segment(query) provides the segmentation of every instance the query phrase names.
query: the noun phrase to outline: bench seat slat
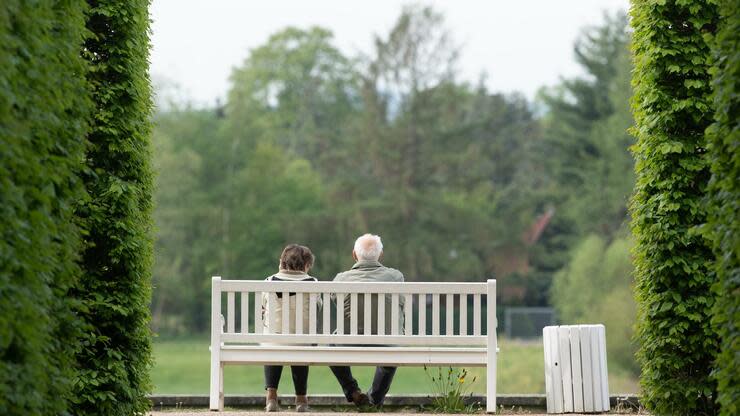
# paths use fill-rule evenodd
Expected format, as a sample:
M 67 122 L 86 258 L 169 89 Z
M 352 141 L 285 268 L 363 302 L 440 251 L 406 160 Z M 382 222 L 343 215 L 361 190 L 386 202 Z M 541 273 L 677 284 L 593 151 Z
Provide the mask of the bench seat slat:
M 282 364 L 287 362 L 298 365 L 378 365 L 397 366 L 450 365 L 483 366 L 487 365 L 487 354 L 485 348 L 432 348 L 428 347 L 412 348 L 372 347 L 312 347 L 291 346 L 287 348 L 283 346 L 248 346 L 246 347 L 227 347 L 221 348 L 221 361 L 225 363 L 263 364 Z

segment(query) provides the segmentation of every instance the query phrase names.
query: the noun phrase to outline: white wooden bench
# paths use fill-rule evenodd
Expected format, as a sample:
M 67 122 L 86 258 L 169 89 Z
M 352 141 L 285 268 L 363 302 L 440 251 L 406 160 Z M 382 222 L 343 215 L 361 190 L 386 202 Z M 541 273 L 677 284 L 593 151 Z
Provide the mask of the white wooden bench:
M 491 279 L 484 283 L 420 283 L 276 282 L 240 280 L 223 280 L 219 277 L 212 278 L 210 410 L 222 410 L 224 401 L 223 386 L 223 369 L 225 364 L 262 365 L 313 365 L 422 366 L 471 366 L 486 367 L 487 397 L 486 411 L 493 414 L 496 408 L 496 360 L 497 356 L 496 281 Z M 274 295 L 267 295 L 271 302 L 290 302 L 291 294 L 308 294 L 294 297 L 296 304 L 294 334 L 282 334 L 279 328 L 269 327 L 269 333 L 263 333 L 261 293 L 281 294 L 280 300 Z M 370 334 L 372 294 L 380 294 L 375 309 L 379 322 L 385 322 L 385 298 L 390 297 L 391 329 L 380 325 L 376 335 Z M 344 328 L 344 296 L 350 296 L 350 328 Z M 303 328 L 304 298 L 309 302 L 309 328 Z M 290 322 L 289 307 L 283 307 L 282 322 Z M 473 306 L 472 329 L 468 324 L 468 309 L 471 301 Z M 481 311 L 482 296 L 487 298 L 486 317 Z M 363 313 L 358 313 L 358 297 L 364 297 Z M 357 319 L 363 319 L 363 333 L 358 333 Z M 399 312 L 404 314 L 404 328 L 399 328 Z M 431 297 L 431 316 L 427 317 L 427 301 Z M 334 297 L 338 306 L 332 314 L 331 301 Z M 427 318 L 431 324 L 431 334 L 427 330 Z M 405 306 L 402 311 L 399 305 L 401 297 Z M 444 308 L 440 308 L 440 299 L 444 300 Z M 225 301 L 226 313 L 221 307 Z

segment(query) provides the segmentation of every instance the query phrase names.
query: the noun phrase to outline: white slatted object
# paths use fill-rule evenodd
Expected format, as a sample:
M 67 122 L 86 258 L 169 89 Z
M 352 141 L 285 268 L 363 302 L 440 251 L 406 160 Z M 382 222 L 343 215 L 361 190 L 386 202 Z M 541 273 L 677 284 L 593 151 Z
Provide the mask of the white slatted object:
M 212 289 L 211 374 L 210 406 L 213 411 L 223 409 L 223 366 L 231 364 L 265 365 L 270 364 L 321 365 L 424 366 L 481 366 L 487 368 L 487 412 L 495 412 L 497 341 L 495 311 L 495 280 L 479 283 L 298 282 L 272 281 L 224 280 L 214 276 Z M 474 332 L 469 336 L 467 329 L 467 295 L 474 297 Z M 432 296 L 432 311 L 426 309 L 427 294 Z M 372 318 L 377 318 L 379 328 L 372 328 Z M 426 324 L 430 320 L 432 334 L 426 333 Z M 331 308 L 336 310 L 336 320 L 332 323 Z M 483 311 L 481 299 L 486 300 L 489 307 Z M 454 296 L 459 296 L 459 308 L 455 308 Z M 440 296 L 445 303 L 444 309 L 440 307 Z M 459 313 L 455 317 L 455 309 L 465 309 Z M 239 292 L 239 306 L 235 300 Z M 391 322 L 386 327 L 386 316 Z M 414 335 L 413 326 L 419 329 Z M 456 323 L 460 329 L 454 332 Z M 486 328 L 480 328 L 487 321 Z
M 543 329 L 547 413 L 557 413 L 605 412 L 610 410 L 608 387 L 608 374 L 606 362 L 605 326 L 599 325 L 549 326 Z

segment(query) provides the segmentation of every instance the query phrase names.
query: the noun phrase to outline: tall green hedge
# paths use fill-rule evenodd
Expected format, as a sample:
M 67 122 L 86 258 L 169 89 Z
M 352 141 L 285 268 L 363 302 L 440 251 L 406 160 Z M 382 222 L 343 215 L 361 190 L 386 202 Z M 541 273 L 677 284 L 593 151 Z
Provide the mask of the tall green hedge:
M 697 230 L 706 221 L 706 209 L 702 202 L 709 176 L 704 130 L 712 123 L 710 60 L 710 44 L 718 22 L 717 5 L 712 0 L 633 0 L 631 9 L 635 66 L 633 75 L 634 95 L 632 104 L 636 125 L 633 131 L 638 140 L 635 147 L 637 182 L 631 206 L 633 232 L 635 236 L 636 295 L 639 304 L 637 334 L 640 346 L 637 356 L 642 368 L 641 382 L 646 408 L 659 415 L 715 414 L 715 385 L 710 374 L 718 341 L 710 321 L 713 299 L 710 288 L 714 280 L 712 269 L 713 256 L 709 241 Z
M 81 366 L 77 395 L 76 411 L 81 414 L 106 416 L 143 414 L 150 405 L 145 395 L 150 391 L 151 335 L 149 331 L 152 254 L 152 170 L 150 164 L 150 139 L 151 93 L 148 75 L 149 31 L 148 0 L 90 0 L 87 28 L 90 33 L 85 45 L 84 57 L 89 61 L 88 81 L 95 106 L 86 161 L 88 170 L 83 178 L 90 198 L 78 212 L 85 226 L 85 246 L 82 262 L 85 276 L 78 293 L 84 304 L 84 319 L 95 329 L 87 334 L 78 360 Z
M 721 21 L 716 41 L 715 63 L 717 67 L 713 83 L 714 93 L 715 123 L 707 132 L 712 175 L 709 187 L 711 205 L 709 223 L 715 244 L 717 282 L 715 286 L 716 300 L 713 320 L 720 337 L 720 353 L 717 357 L 715 375 L 718 385 L 718 401 L 721 406 L 721 414 L 727 416 L 740 414 L 740 219 L 740 109 L 740 99 L 738 95 L 740 84 L 740 2 L 733 0 L 723 0 L 720 11 Z
M 64 414 L 74 378 L 74 356 L 81 325 L 74 312 L 77 306 L 68 296 L 81 271 L 76 263 L 80 246 L 79 230 L 74 219 L 73 205 L 85 195 L 79 176 L 85 151 L 86 117 L 88 105 L 83 62 L 80 55 L 84 24 L 85 1 L 40 1 L 3 0 L 0 10 L 0 415 L 45 415 Z

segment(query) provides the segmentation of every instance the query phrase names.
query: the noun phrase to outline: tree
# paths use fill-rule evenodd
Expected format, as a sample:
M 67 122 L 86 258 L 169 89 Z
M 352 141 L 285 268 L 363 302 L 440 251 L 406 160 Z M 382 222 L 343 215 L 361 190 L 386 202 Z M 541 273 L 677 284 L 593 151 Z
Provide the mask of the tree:
M 696 228 L 706 221 L 706 210 L 702 203 L 709 174 L 704 132 L 712 120 L 710 74 L 710 42 L 718 22 L 717 8 L 714 1 L 681 2 L 677 1 L 634 1 L 632 6 L 633 46 L 635 57 L 633 109 L 636 123 L 633 132 L 638 140 L 634 148 L 637 181 L 631 207 L 633 232 L 636 240 L 635 257 L 638 312 L 637 338 L 640 345 L 637 356 L 642 368 L 641 378 L 644 405 L 652 412 L 658 414 L 713 414 L 717 412 L 715 384 L 709 376 L 717 347 L 717 336 L 710 323 L 713 298 L 710 288 L 714 280 L 710 244 Z
M 740 82 L 740 6 L 738 2 L 723 1 L 720 8 L 721 24 L 715 44 L 715 73 L 713 81 L 714 95 L 714 123 L 707 133 L 712 176 L 710 180 L 708 191 L 710 203 L 708 223 L 716 259 L 713 268 L 718 278 L 713 289 L 716 297 L 712 320 L 720 339 L 720 350 L 715 363 L 714 377 L 718 385 L 717 401 L 721 406 L 721 414 L 727 416 L 738 414 L 740 410 L 740 223 L 737 216 L 740 211 L 740 119 L 737 90 Z
M 629 108 L 631 66 L 628 45 L 627 18 L 622 12 L 614 15 L 605 15 L 603 24 L 585 29 L 575 44 L 575 58 L 587 75 L 565 80 L 553 89 L 543 91 L 540 96 L 548 111 L 543 121 L 544 138 L 540 155 L 552 178 L 554 191 L 546 196 L 555 207 L 557 216 L 566 216 L 575 227 L 571 232 L 579 237 L 594 232 L 615 236 L 625 222 L 627 201 L 635 178 L 630 174 L 633 164 L 628 149 L 632 142 L 627 130 L 633 123 Z
M 543 90 L 539 97 L 547 110 L 541 121 L 543 138 L 535 144 L 532 156 L 544 172 L 539 175 L 541 182 L 530 199 L 540 213 L 551 208 L 555 214 L 538 241 L 530 248 L 531 270 L 524 278 L 534 290 L 529 292 L 547 294 L 554 274 L 568 267 L 569 254 L 591 234 L 599 235 L 607 241 L 620 237 L 627 218 L 627 202 L 634 184 L 633 163 L 629 150 L 632 140 L 626 130 L 634 123 L 629 109 L 631 64 L 628 46 L 630 38 L 627 28 L 627 17 L 622 13 L 605 15 L 603 24 L 585 29 L 575 43 L 575 58 L 587 75 L 564 80 L 554 88 Z M 552 297 L 552 304 L 559 302 Z
M 151 98 L 148 76 L 149 31 L 148 0 L 138 0 L 123 2 L 105 0 L 91 1 L 86 24 L 88 32 L 82 53 L 89 66 L 87 80 L 94 106 L 94 111 L 85 163 L 84 183 L 90 198 L 81 203 L 77 213 L 84 228 L 84 248 L 81 261 L 84 276 L 76 288 L 76 296 L 83 302 L 79 313 L 88 326 L 77 358 L 79 370 L 75 392 L 75 413 L 91 415 L 141 415 L 151 406 L 146 395 L 150 390 L 149 371 L 151 364 L 151 334 L 149 328 L 152 254 L 152 173 L 150 163 L 150 124 Z
M 79 306 L 70 292 L 79 279 L 78 253 L 81 247 L 79 225 L 74 216 L 75 203 L 86 196 L 79 176 L 84 155 L 89 105 L 89 98 L 84 77 L 85 67 L 78 51 L 83 39 L 85 3 L 81 1 L 58 2 L 46 1 L 30 2 L 7 0 L 0 9 L 0 415 L 49 415 L 64 414 L 68 411 L 75 377 L 75 356 L 82 327 L 76 314 Z
M 582 240 L 573 250 L 568 264 L 554 276 L 551 299 L 561 321 L 571 324 L 600 322 L 604 324 L 607 330 L 607 349 L 610 365 L 615 363 L 622 368 L 638 375 L 639 371 L 634 359 L 635 346 L 632 342 L 636 308 L 632 295 L 632 274 L 633 268 L 630 257 L 631 241 L 623 236 L 610 242 L 597 235 L 591 234 Z

